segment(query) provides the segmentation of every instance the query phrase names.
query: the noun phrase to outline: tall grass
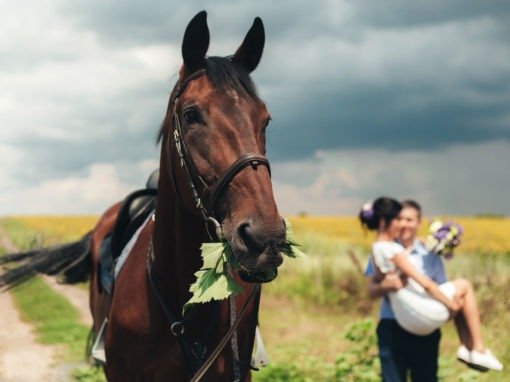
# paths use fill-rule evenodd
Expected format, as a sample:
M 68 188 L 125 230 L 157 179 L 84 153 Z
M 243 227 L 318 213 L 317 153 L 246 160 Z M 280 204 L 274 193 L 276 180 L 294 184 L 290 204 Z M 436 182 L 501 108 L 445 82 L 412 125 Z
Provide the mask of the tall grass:
M 265 293 L 283 298 L 288 298 L 304 307 L 317 306 L 316 310 L 325 315 L 331 307 L 337 307 L 341 310 L 333 310 L 334 314 L 341 312 L 352 320 L 360 320 L 362 314 L 371 314 L 375 322 L 377 315 L 375 307 L 379 302 L 369 300 L 366 294 L 365 280 L 360 271 L 366 264 L 368 255 L 368 244 L 363 233 L 357 227 L 358 233 L 351 233 L 347 237 L 331 233 L 340 232 L 350 225 L 348 217 L 344 222 L 335 218 L 307 218 L 292 219 L 296 235 L 308 257 L 304 259 L 291 260 L 286 259 L 276 280 L 265 287 Z M 480 309 L 485 342 L 502 361 L 506 365 L 510 365 L 510 268 L 510 241 L 493 243 L 485 252 L 472 252 L 478 244 L 472 239 L 469 246 L 462 245 L 453 259 L 445 262 L 446 271 L 450 279 L 461 277 L 469 279 L 474 285 Z M 455 354 L 459 344 L 453 323 L 448 323 L 443 328 L 440 362 L 440 376 L 442 381 L 481 381 L 510 380 L 510 372 L 480 374 L 467 368 L 456 360 Z M 330 370 L 335 368 L 336 363 L 319 358 L 312 358 L 310 362 L 293 362 L 282 354 L 274 366 L 260 375 L 260 381 L 270 380 L 271 375 L 278 381 L 293 380 L 295 375 L 300 375 L 299 381 L 325 379 L 324 375 L 319 374 L 319 369 Z M 501 220 L 483 219 L 481 223 L 486 232 L 500 232 L 498 225 Z M 351 347 L 347 346 L 343 352 L 348 354 L 359 345 L 354 343 Z M 334 378 L 329 374 L 328 380 L 348 380 Z M 355 254 L 355 258 L 349 255 L 350 251 Z M 464 219 L 471 224 L 473 219 Z M 475 228 L 468 224 L 470 231 Z M 486 225 L 492 222 L 493 228 Z
M 296 259 L 286 259 L 280 269 L 278 278 L 264 288 L 267 293 L 277 296 L 289 298 L 296 302 L 310 303 L 326 306 L 340 306 L 366 313 L 370 310 L 372 303 L 365 292 L 363 272 L 367 259 L 367 251 L 360 247 L 355 247 L 344 241 L 316 233 L 304 231 L 297 237 L 307 257 Z

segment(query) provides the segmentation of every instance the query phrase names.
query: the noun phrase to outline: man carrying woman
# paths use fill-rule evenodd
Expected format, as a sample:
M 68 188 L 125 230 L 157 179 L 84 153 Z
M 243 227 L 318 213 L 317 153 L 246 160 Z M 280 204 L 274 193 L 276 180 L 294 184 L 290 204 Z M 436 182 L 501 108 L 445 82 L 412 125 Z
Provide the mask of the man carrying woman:
M 388 382 L 406 381 L 406 376 L 409 371 L 413 382 L 437 382 L 439 343 L 441 334 L 437 324 L 424 332 L 428 317 L 423 317 L 423 323 L 415 312 L 423 312 L 423 307 L 430 307 L 436 316 L 443 316 L 445 321 L 449 317 L 454 317 L 462 345 L 458 348 L 457 357 L 472 367 L 484 370 L 490 369 L 501 370 L 502 366 L 484 345 L 482 341 L 479 314 L 473 289 L 469 281 L 461 279 L 447 283 L 443 265 L 440 257 L 427 251 L 426 247 L 416 238 L 421 221 L 421 209 L 418 203 L 411 201 L 398 202 L 389 198 L 379 198 L 373 204 L 363 206 L 359 216 L 363 226 L 377 233 L 372 249 L 372 255 L 365 271 L 369 293 L 373 298 L 383 297 L 380 312 L 380 319 L 377 329 L 378 342 L 383 381 Z M 416 330 L 420 335 L 411 333 L 416 323 L 420 324 Z M 414 316 L 405 312 L 414 312 Z

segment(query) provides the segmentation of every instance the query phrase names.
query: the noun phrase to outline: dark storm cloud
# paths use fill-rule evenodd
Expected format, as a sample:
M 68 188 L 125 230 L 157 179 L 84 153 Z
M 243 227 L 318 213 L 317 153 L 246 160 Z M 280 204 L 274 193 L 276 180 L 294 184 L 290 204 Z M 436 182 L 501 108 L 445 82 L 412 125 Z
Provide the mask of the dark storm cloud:
M 405 28 L 485 17 L 493 18 L 504 21 L 510 11 L 510 3 L 495 0 L 482 2 L 446 1 L 409 2 L 405 0 L 389 1 L 384 2 L 384 6 L 373 1 L 340 1 L 336 2 L 320 1 L 301 3 L 289 0 L 276 1 L 270 0 L 233 2 L 226 0 L 219 0 L 212 3 L 206 0 L 176 1 L 167 1 L 163 0 L 147 2 L 141 0 L 111 1 L 91 0 L 79 2 L 62 1 L 59 6 L 66 16 L 82 27 L 92 30 L 101 37 L 111 42 L 136 44 L 142 42 L 164 42 L 179 43 L 186 24 L 192 16 L 202 9 L 209 10 L 208 18 L 213 38 L 231 38 L 233 30 L 242 31 L 248 27 L 248 23 L 256 16 L 262 17 L 272 38 L 279 39 L 283 37 L 309 36 L 325 33 L 334 33 L 338 36 L 349 36 L 351 31 L 359 32 L 367 28 Z
M 399 100 L 407 95 L 411 96 L 420 89 L 396 89 L 358 88 L 355 93 L 343 94 L 334 93 L 304 94 L 304 98 L 296 102 L 297 107 L 290 112 L 276 113 L 274 122 L 269 131 L 268 138 L 273 159 L 299 158 L 310 156 L 316 149 L 357 148 L 384 148 L 395 151 L 440 149 L 455 143 L 473 143 L 501 139 L 510 140 L 510 130 L 508 120 L 501 122 L 496 117 L 509 117 L 509 100 L 472 104 L 453 99 L 424 103 L 417 108 L 407 109 L 399 104 Z
M 232 52 L 242 39 L 254 16 L 263 16 L 268 35 L 265 57 L 254 77 L 273 113 L 274 121 L 270 137 L 273 157 L 279 159 L 310 156 L 315 150 L 341 148 L 434 149 L 458 143 L 471 143 L 495 139 L 509 139 L 510 90 L 508 86 L 510 74 L 510 45 L 508 41 L 510 4 L 498 1 L 472 2 L 456 1 L 450 2 L 436 1 L 424 2 L 392 1 L 382 4 L 371 1 L 295 3 L 291 1 L 231 2 L 223 1 L 211 2 L 131 1 L 107 2 L 98 0 L 83 2 L 62 2 L 59 8 L 69 23 L 95 34 L 99 40 L 113 48 L 159 43 L 179 45 L 187 22 L 199 10 L 208 8 L 213 47 L 219 45 L 220 55 Z M 363 59 L 386 80 L 381 82 L 366 80 L 363 65 L 356 66 Z M 348 57 L 328 50 L 336 44 L 343 44 L 351 50 Z M 425 99 L 413 108 L 406 105 L 410 98 Z M 341 72 L 350 62 L 353 67 L 350 73 Z M 475 93 L 475 99 L 465 99 L 467 93 Z M 380 35 L 390 36 L 378 41 Z M 342 80 L 343 75 L 353 77 Z
M 432 149 L 456 143 L 475 142 L 500 138 L 509 139 L 510 90 L 508 86 L 510 74 L 510 45 L 506 36 L 510 4 L 494 1 L 467 3 L 462 1 L 426 2 L 391 1 L 376 7 L 372 1 L 295 3 L 291 1 L 236 2 L 216 1 L 213 6 L 207 1 L 176 2 L 172 1 L 93 1 L 84 2 L 59 1 L 56 7 L 63 15 L 61 23 L 93 35 L 100 44 L 119 50 L 153 44 L 167 44 L 179 47 L 187 21 L 200 9 L 208 9 L 213 44 L 219 45 L 220 55 L 232 52 L 242 39 L 255 14 L 264 17 L 268 36 L 265 57 L 254 77 L 273 114 L 274 121 L 270 137 L 275 159 L 309 156 L 318 149 L 381 147 L 391 149 Z M 163 114 L 166 100 L 161 91 L 162 86 L 170 87 L 170 83 L 140 87 L 133 92 L 99 100 L 104 104 L 94 104 L 76 94 L 77 100 L 87 112 L 73 111 L 76 115 L 58 115 L 61 119 L 78 121 L 82 125 L 110 132 L 105 135 L 91 130 L 92 137 L 101 137 L 107 154 L 100 155 L 105 161 L 119 153 L 109 143 L 140 105 L 148 97 L 153 99 L 151 111 L 138 127 L 139 136 L 151 134 Z M 27 65 L 44 66 L 46 62 L 68 62 L 73 60 L 73 50 L 68 45 L 51 50 L 36 46 L 31 50 L 16 49 L 4 63 L 18 59 L 20 65 L 7 65 L 19 71 Z M 409 38 L 419 38 L 434 35 L 408 57 L 413 46 Z M 365 78 L 367 71 L 381 71 L 386 78 L 382 83 Z M 405 105 L 410 98 L 428 98 L 416 107 Z M 482 98 L 477 101 L 463 98 L 461 94 L 471 92 Z M 132 137 L 127 133 L 119 139 L 126 142 Z M 378 41 L 378 36 L 389 32 L 389 37 Z M 485 65 L 496 59 L 501 65 Z M 492 94 L 492 99 L 485 99 L 484 94 Z M 118 109 L 104 105 L 122 105 Z
M 208 20 L 213 39 L 227 38 L 232 42 L 232 31 L 245 32 L 249 29 L 254 17 L 258 15 L 259 3 L 219 1 L 213 3 L 205 1 L 189 1 L 185 2 L 167 1 L 153 1 L 149 3 L 137 0 L 119 1 L 108 2 L 96 0 L 78 3 L 65 1 L 60 4 L 61 11 L 79 27 L 92 31 L 107 44 L 136 45 L 142 43 L 167 43 L 180 44 L 185 27 L 191 18 L 202 9 L 210 9 Z M 241 43 L 243 35 L 239 35 L 237 43 Z M 290 3 L 284 1 L 288 6 L 290 10 Z M 281 5 L 275 4 L 277 10 Z M 268 8 L 266 4 L 263 8 Z
M 268 134 L 268 154 L 275 162 L 275 176 L 280 179 L 284 199 L 294 200 L 293 208 L 315 199 L 316 211 L 345 212 L 349 203 L 359 204 L 366 195 L 359 190 L 374 189 L 369 177 L 355 187 L 357 174 L 379 157 L 390 158 L 396 171 L 404 171 L 409 179 L 395 178 L 397 182 L 412 180 L 409 195 L 431 186 L 422 182 L 423 173 L 431 180 L 435 176 L 418 167 L 399 168 L 400 157 L 424 161 L 431 152 L 446 161 L 453 157 L 464 158 L 497 147 L 501 160 L 484 164 L 497 174 L 507 175 L 503 161 L 510 136 L 510 3 L 497 1 L 431 1 L 427 2 L 393 1 L 258 1 L 102 1 L 43 0 L 28 7 L 22 2 L 7 2 L 0 14 L 0 23 L 7 32 L 0 40 L 0 160 L 0 184 L 11 193 L 1 199 L 6 206 L 21 203 L 18 191 L 24 187 L 33 191 L 25 194 L 35 206 L 44 195 L 74 195 L 68 199 L 80 198 L 82 187 L 90 187 L 88 211 L 104 204 L 101 187 L 112 179 L 109 190 L 117 196 L 126 192 L 157 163 L 160 149 L 154 147 L 154 137 L 165 114 L 168 98 L 181 62 L 180 45 L 186 24 L 199 11 L 206 8 L 211 32 L 210 55 L 230 55 L 238 47 L 256 15 L 263 18 L 267 37 L 263 60 L 252 76 L 273 117 Z M 471 212 L 453 198 L 442 197 L 452 185 L 446 178 L 442 188 L 418 197 L 433 205 Z M 328 177 L 351 156 L 360 162 L 355 171 L 337 174 L 337 183 L 328 187 Z M 481 189 L 471 196 L 470 203 L 486 195 L 496 203 L 504 200 Z M 318 202 L 329 195 L 340 203 L 334 211 Z M 332 157 L 326 170 L 316 167 L 323 152 Z M 348 184 L 354 185 L 351 194 L 327 194 Z M 278 165 L 298 169 L 287 177 L 278 174 Z M 464 174 L 454 181 L 464 187 Z M 493 212 L 495 203 L 482 209 Z M 308 193 L 300 194 L 312 182 Z
M 425 24 L 434 24 L 455 21 L 460 21 L 472 18 L 487 17 L 504 19 L 510 10 L 510 5 L 509 3 L 496 0 L 479 2 L 451 1 L 442 1 L 438 0 L 422 2 L 410 2 L 405 0 L 401 0 L 385 2 L 385 7 L 376 6 L 373 1 L 362 0 L 357 2 L 356 13 L 356 18 L 374 26 L 394 28 L 398 27 L 402 28 L 419 26 Z

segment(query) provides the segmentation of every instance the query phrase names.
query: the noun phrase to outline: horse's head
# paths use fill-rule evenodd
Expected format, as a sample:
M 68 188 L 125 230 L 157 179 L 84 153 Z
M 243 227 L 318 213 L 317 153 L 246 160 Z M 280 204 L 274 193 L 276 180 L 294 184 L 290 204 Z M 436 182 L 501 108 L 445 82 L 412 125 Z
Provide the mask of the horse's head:
M 209 33 L 205 12 L 200 12 L 189 22 L 183 39 L 182 52 L 184 62 L 180 72 L 180 79 L 173 92 L 165 125 L 170 127 L 164 134 L 165 143 L 169 148 L 170 166 L 175 182 L 176 192 L 189 208 L 201 211 L 202 215 L 213 217 L 220 222 L 225 239 L 229 242 L 240 268 L 240 275 L 247 282 L 268 282 L 277 276 L 277 268 L 282 262 L 281 251 L 286 247 L 284 222 L 278 211 L 273 195 L 269 165 L 265 157 L 265 131 L 270 119 L 266 106 L 257 95 L 249 74 L 258 66 L 263 50 L 265 37 L 262 21 L 257 17 L 244 40 L 232 57 L 206 57 L 209 41 Z M 193 181 L 199 200 L 190 191 L 188 179 Z M 202 201 L 203 208 L 197 206 Z

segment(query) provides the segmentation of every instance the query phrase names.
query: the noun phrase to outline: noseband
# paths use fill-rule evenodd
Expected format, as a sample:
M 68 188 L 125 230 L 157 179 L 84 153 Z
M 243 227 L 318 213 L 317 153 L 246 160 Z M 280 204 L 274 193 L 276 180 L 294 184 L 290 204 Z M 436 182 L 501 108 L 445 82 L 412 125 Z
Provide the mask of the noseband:
M 206 70 L 202 69 L 195 72 L 178 84 L 175 93 L 172 116 L 174 122 L 173 137 L 173 146 L 172 143 L 172 135 L 169 135 L 167 147 L 168 147 L 168 163 L 170 176 L 174 190 L 180 203 L 184 206 L 186 206 L 178 190 L 171 160 L 172 147 L 175 147 L 181 168 L 183 168 L 192 194 L 194 206 L 205 221 L 207 228 L 209 223 L 213 223 L 216 230 L 216 235 L 220 241 L 223 237 L 221 225 L 216 218 L 214 210 L 219 199 L 226 188 L 243 169 L 250 166 L 254 169 L 263 164 L 266 167 L 271 177 L 270 165 L 266 157 L 260 154 L 250 153 L 244 154 L 235 161 L 230 166 L 219 178 L 212 186 L 208 186 L 196 169 L 183 138 L 180 115 L 177 109 L 177 104 L 180 97 L 190 82 L 206 74 Z M 209 195 L 206 204 L 202 203 L 205 195 Z M 200 193 L 197 188 L 196 184 L 200 184 Z

